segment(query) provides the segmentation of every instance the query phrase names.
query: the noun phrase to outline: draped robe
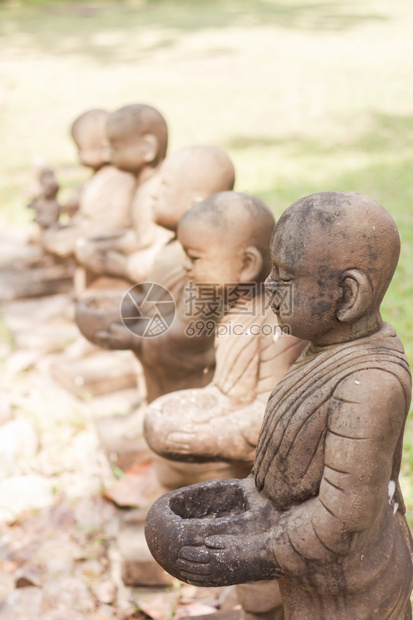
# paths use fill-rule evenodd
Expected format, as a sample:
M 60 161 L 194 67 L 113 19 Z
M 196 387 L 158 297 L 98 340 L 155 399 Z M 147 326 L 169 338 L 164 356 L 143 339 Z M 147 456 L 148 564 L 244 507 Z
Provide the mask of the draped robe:
M 257 449 L 254 470 L 256 486 L 279 510 L 280 516 L 272 531 L 273 550 L 283 575 L 279 582 L 283 600 L 286 620 L 368 620 L 399 620 L 411 618 L 410 597 L 412 586 L 412 539 L 404 516 L 405 508 L 398 480 L 400 468 L 404 427 L 411 397 L 411 376 L 401 343 L 391 326 L 386 325 L 372 336 L 314 351 L 307 348 L 270 395 Z M 398 399 L 383 408 L 376 403 L 386 402 L 386 394 L 380 395 L 380 385 L 369 385 L 370 374 L 396 383 Z M 342 396 L 341 387 L 355 384 L 350 398 Z

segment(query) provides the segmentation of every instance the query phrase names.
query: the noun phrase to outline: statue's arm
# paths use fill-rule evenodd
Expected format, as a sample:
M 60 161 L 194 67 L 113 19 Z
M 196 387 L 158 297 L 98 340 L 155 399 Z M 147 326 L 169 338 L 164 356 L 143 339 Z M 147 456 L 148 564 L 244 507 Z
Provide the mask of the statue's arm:
M 293 336 L 283 334 L 281 330 L 275 332 L 274 336 L 265 337 L 261 337 L 260 342 L 260 361 L 258 369 L 258 378 L 256 394 L 258 399 L 266 403 L 273 389 L 285 375 L 294 362 L 308 343 Z
M 81 201 L 83 190 L 83 185 L 79 186 L 69 197 L 65 203 L 61 205 L 60 212 L 69 215 L 69 217 L 73 217 L 79 210 L 81 205 Z
M 122 174 L 119 179 L 119 171 L 116 171 L 115 175 L 108 181 L 103 191 L 102 199 L 96 206 L 96 211 L 90 215 L 94 221 L 94 226 L 102 228 L 102 224 L 105 230 L 129 229 L 132 224 L 132 205 L 136 189 L 135 180 L 130 174 Z
M 135 232 L 133 229 L 125 229 L 123 236 L 120 237 L 113 240 L 113 245 L 111 249 L 122 252 L 125 254 L 130 254 L 136 251 L 138 247 L 138 244 Z
M 341 382 L 331 399 L 328 424 L 325 442 L 325 465 L 318 496 L 287 511 L 273 530 L 273 541 L 275 553 L 280 566 L 286 573 L 299 574 L 308 566 L 308 560 L 325 565 L 353 552 L 363 540 L 366 545 L 366 532 L 383 514 L 383 510 L 393 511 L 389 495 L 393 487 L 389 486 L 395 449 L 404 424 L 405 400 L 402 388 L 396 377 L 384 371 L 372 369 L 354 373 Z
M 127 261 L 126 254 L 133 251 L 135 234 L 132 231 L 119 229 L 108 232 L 97 233 L 93 236 L 77 235 L 77 239 L 75 245 L 75 253 L 77 261 L 83 266 L 97 273 L 101 273 L 121 276 L 125 275 L 126 265 Z
M 275 343 L 272 338 L 262 339 L 261 346 L 251 358 L 251 369 L 256 375 L 252 397 L 247 403 L 237 400 L 222 389 L 226 384 L 215 377 L 212 384 L 195 392 L 188 390 L 187 405 L 179 405 L 175 396 L 166 396 L 156 401 L 149 407 L 145 416 L 145 428 L 146 438 L 151 448 L 165 458 L 182 461 L 222 461 L 244 463 L 252 463 L 266 407 L 266 403 L 273 388 L 284 375 L 303 348 L 304 344 L 291 336 L 282 336 Z M 216 404 L 204 411 L 203 401 L 210 394 L 216 395 Z
M 55 225 L 42 232 L 41 243 L 45 250 L 51 253 L 64 258 L 71 256 L 75 253 L 76 244 L 78 240 L 84 233 L 84 228 L 79 224 L 71 223 L 65 226 Z
M 161 249 L 157 244 L 153 244 L 152 246 L 142 249 L 135 250 L 127 256 L 125 267 L 125 275 L 133 282 L 143 282 L 148 280 L 153 270 L 153 266 L 156 258 Z
M 259 358 L 257 387 L 254 401 L 249 405 L 239 408 L 238 414 L 232 418 L 236 427 L 236 431 L 247 445 L 256 447 L 264 415 L 267 402 L 273 389 L 281 380 L 307 344 L 307 343 L 292 336 L 286 335 L 279 332 L 276 340 L 271 337 L 261 338 Z M 242 453 L 239 459 L 243 460 Z
M 247 404 L 237 403 L 228 398 L 223 403 L 221 407 L 217 407 L 209 422 L 209 433 L 211 440 L 200 445 L 197 456 L 205 459 L 206 455 L 204 451 L 209 445 L 214 447 L 213 458 L 224 461 L 249 462 L 254 459 L 258 439 L 263 420 L 268 399 L 273 389 L 285 375 L 306 344 L 292 336 L 280 335 L 276 341 L 271 337 L 260 338 L 259 359 L 257 367 L 257 381 L 253 400 Z

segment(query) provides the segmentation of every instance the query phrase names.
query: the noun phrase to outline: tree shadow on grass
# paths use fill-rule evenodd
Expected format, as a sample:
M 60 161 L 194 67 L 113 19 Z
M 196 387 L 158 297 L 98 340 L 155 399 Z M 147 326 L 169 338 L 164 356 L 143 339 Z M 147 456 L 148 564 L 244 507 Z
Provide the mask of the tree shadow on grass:
M 371 112 L 365 122 L 368 128 L 347 138 L 345 142 L 339 144 L 335 143 L 329 144 L 313 138 L 307 139 L 294 135 L 286 138 L 273 137 L 266 135 L 249 136 L 240 134 L 231 136 L 222 146 L 232 150 L 242 150 L 254 147 L 262 147 L 287 146 L 291 155 L 298 157 L 311 153 L 315 155 L 333 155 L 339 151 L 344 152 L 357 151 L 369 154 L 397 154 L 400 150 L 413 145 L 413 115 L 394 115 Z
M 18 5 L 0 1 L 0 40 L 15 47 L 54 54 L 81 54 L 103 63 L 125 60 L 125 49 L 129 47 L 129 54 L 134 57 L 162 48 L 173 47 L 184 33 L 235 26 L 246 28 L 262 25 L 290 29 L 321 31 L 339 31 L 354 28 L 372 21 L 382 21 L 387 19 L 386 15 L 365 11 L 358 2 L 350 4 L 344 0 L 303 2 L 267 0 L 239 0 L 236 4 L 231 0 L 179 0 L 138 0 L 130 2 L 59 2 L 22 0 Z M 145 41 L 145 34 L 157 32 L 156 40 Z

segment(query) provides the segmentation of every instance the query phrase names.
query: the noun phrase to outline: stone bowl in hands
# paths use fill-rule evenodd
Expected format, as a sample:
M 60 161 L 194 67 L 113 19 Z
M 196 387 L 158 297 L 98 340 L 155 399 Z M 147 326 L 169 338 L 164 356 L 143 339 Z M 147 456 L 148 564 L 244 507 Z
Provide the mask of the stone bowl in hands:
M 182 488 L 167 494 L 158 499 L 151 508 L 147 517 L 145 533 L 149 548 L 156 561 L 169 573 L 179 579 L 184 580 L 180 566 L 183 553 L 193 554 L 193 562 L 202 564 L 208 545 L 208 538 L 212 536 L 224 536 L 241 541 L 268 529 L 274 510 L 268 500 L 257 492 L 252 476 L 242 480 L 234 479 L 215 480 L 201 483 Z
M 80 299 L 76 306 L 75 320 L 83 336 L 97 345 L 97 339 L 96 334 L 108 331 L 113 323 L 121 323 L 121 306 L 124 296 L 124 292 L 119 291 L 113 292 L 99 293 Z

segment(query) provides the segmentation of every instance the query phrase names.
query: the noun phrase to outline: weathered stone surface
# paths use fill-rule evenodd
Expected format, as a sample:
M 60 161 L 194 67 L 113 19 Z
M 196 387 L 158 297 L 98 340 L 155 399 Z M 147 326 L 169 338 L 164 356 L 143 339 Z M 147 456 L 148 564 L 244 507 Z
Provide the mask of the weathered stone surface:
M 86 620 L 86 617 L 82 614 L 78 612 L 67 609 L 62 610 L 54 610 L 42 615 L 38 620 Z
M 122 415 L 99 417 L 95 422 L 97 433 L 100 440 L 101 446 L 110 462 L 125 470 L 129 468 L 136 463 L 140 463 L 150 458 L 151 452 L 144 438 L 143 431 L 143 420 L 145 409 L 144 405 Z
M 138 595 L 136 602 L 137 606 L 148 616 L 154 620 L 162 620 L 171 617 L 175 618 L 175 614 L 179 598 L 179 592 L 175 591 L 156 593 L 149 595 L 142 594 Z
M 27 299 L 10 302 L 5 303 L 2 307 L 2 312 L 6 325 L 14 333 L 24 330 L 28 332 L 29 328 L 28 323 L 38 325 L 42 323 L 46 323 L 60 317 L 70 318 L 69 312 L 72 302 L 72 296 L 67 294 L 54 295 L 34 299 Z
M 53 492 L 53 482 L 47 478 L 34 474 L 10 477 L 0 482 L 0 522 L 13 522 L 22 512 L 30 510 L 46 508 L 52 505 L 55 499 Z
M 246 618 L 262 613 L 265 619 L 279 617 L 281 602 L 288 620 L 325 617 L 346 620 L 350 618 L 411 618 L 412 564 L 412 539 L 405 516 L 405 506 L 399 480 L 405 424 L 409 412 L 412 379 L 404 349 L 393 328 L 382 320 L 379 307 L 396 267 L 400 250 L 400 238 L 394 220 L 377 202 L 362 194 L 351 192 L 326 192 L 305 197 L 289 207 L 279 220 L 271 236 L 272 269 L 265 282 L 272 310 L 295 336 L 311 342 L 270 395 L 257 444 L 253 475 L 241 480 L 215 480 L 173 491 L 156 502 L 147 517 L 147 539 L 155 558 L 180 580 L 201 586 L 243 584 L 251 591 L 244 598 L 245 605 L 251 603 Z M 277 582 L 283 599 L 276 597 L 276 616 L 259 588 L 266 587 L 274 594 Z M 291 280 L 294 302 L 287 308 L 280 296 L 280 289 Z M 199 452 L 187 449 L 182 435 L 177 437 L 193 460 Z M 210 432 L 219 435 L 215 419 Z M 201 439 L 201 432 L 192 439 Z
M 31 587 L 27 587 L 12 591 L 0 606 L 0 620 L 38 620 L 41 613 L 43 596 L 41 588 Z
M 14 578 L 12 574 L 3 572 L 0 569 L 0 605 L 6 598 L 14 588 Z
M 210 613 L 199 615 L 191 613 L 195 610 L 191 608 L 191 612 L 188 616 L 181 615 L 181 612 L 179 615 L 175 616 L 178 620 L 185 617 L 191 617 L 195 620 L 258 620 L 276 620 L 275 616 L 271 616 L 271 618 L 262 618 L 259 616 L 253 616 L 242 614 L 242 611 L 239 609 L 235 610 L 221 611 L 214 613 Z
M 31 459 L 35 454 L 38 448 L 38 438 L 37 433 L 33 425 L 27 420 L 22 418 L 10 421 L 0 427 L 0 478 L 17 473 L 19 461 Z M 0 498 L 0 504 L 4 502 Z
M 124 476 L 119 480 L 109 489 L 105 491 L 105 497 L 115 502 L 118 506 L 141 507 L 149 507 L 157 497 L 164 493 L 167 490 L 160 484 L 151 460 L 145 462 L 137 463 L 125 472 Z
M 93 586 L 93 591 L 97 599 L 102 603 L 107 604 L 111 604 L 115 602 L 116 596 L 116 588 L 112 580 L 108 579 L 104 579 Z
M 0 274 L 0 301 L 6 301 L 29 297 L 46 296 L 61 293 L 65 293 L 72 290 L 75 265 L 73 261 L 62 262 L 57 260 L 49 265 L 41 258 L 36 265 L 31 264 L 29 269 L 21 269 L 14 267 L 2 267 Z
M 88 620 L 121 620 L 126 617 L 117 612 L 119 611 L 113 606 L 104 604 L 99 606 L 99 608 L 95 613 L 89 616 Z
M 55 353 L 63 350 L 72 341 L 77 337 L 78 333 L 75 325 L 64 319 L 55 319 L 47 324 L 38 324 L 35 330 L 20 332 L 16 333 L 15 337 L 16 343 L 19 347 L 23 347 L 40 351 L 44 353 Z
M 124 414 L 139 406 L 142 401 L 142 396 L 137 391 L 135 386 L 132 388 L 114 392 L 108 394 L 96 396 L 89 404 L 90 411 L 94 418 L 103 417 L 101 418 L 116 416 L 119 414 Z
M 195 602 L 189 605 L 180 607 L 174 616 L 174 620 L 181 620 L 185 618 L 192 618 L 200 620 L 240 620 L 241 616 L 240 610 L 236 610 L 217 612 L 213 607 L 200 603 Z
M 122 559 L 121 568 L 122 574 L 122 578 L 125 584 L 131 586 L 167 586 L 172 584 L 174 580 L 156 563 L 148 549 L 144 533 L 144 527 L 135 523 L 123 523 L 117 541 L 118 546 Z
M 44 576 L 44 573 L 41 568 L 35 565 L 31 564 L 27 564 L 18 569 L 15 574 L 15 584 L 16 588 L 21 588 L 25 587 L 30 586 L 40 587 Z
M 101 576 L 103 572 L 104 568 L 101 562 L 97 559 L 88 559 L 83 561 L 77 562 L 74 571 L 74 577 L 81 579 L 90 585 L 94 586 L 100 583 L 102 578 Z
M 108 352 L 102 351 L 81 359 L 72 360 L 64 358 L 56 361 L 52 368 L 53 377 L 68 390 L 83 398 L 136 387 L 136 375 L 134 358 L 131 352 L 127 351 Z
M 46 573 L 54 578 L 59 577 L 68 577 L 72 575 L 74 569 L 76 556 L 81 552 L 78 545 L 70 539 L 69 535 L 51 531 L 49 534 L 49 539 L 44 540 L 36 552 L 32 557 L 32 561 L 43 568 Z
M 11 227 L 3 228 L 0 238 L 0 266 L 5 266 L 20 260 L 21 261 L 34 260 L 41 257 L 42 252 L 39 245 L 30 243 L 30 238 L 35 232 L 35 225 L 23 227 Z
M 78 579 L 69 577 L 47 582 L 43 588 L 43 611 L 62 610 L 74 611 L 82 613 L 87 613 L 95 610 L 95 603 L 93 597 L 85 583 Z
M 9 372 L 15 375 L 21 372 L 29 370 L 39 359 L 41 354 L 37 351 L 26 348 L 20 348 L 19 350 L 15 351 L 8 356 L 6 363 L 6 367 Z
M 280 595 L 278 591 L 273 588 L 274 581 L 258 581 L 260 582 L 244 584 L 236 586 L 236 591 L 239 603 L 242 607 L 246 620 L 254 618 L 257 613 L 262 620 L 284 620 L 284 615 L 282 607 L 280 607 Z
M 97 499 L 94 502 L 93 498 L 84 498 L 78 502 L 74 508 L 74 514 L 78 527 L 85 530 L 91 530 L 100 528 L 103 524 L 102 508 L 106 503 Z
M 50 353 L 59 351 L 78 335 L 78 331 L 71 318 L 71 311 L 72 299 L 70 295 L 61 294 L 32 299 L 21 300 L 5 303 L 2 310 L 6 326 L 10 329 L 16 344 L 26 354 L 29 350 L 31 354 Z M 36 329 L 32 329 L 35 324 Z
M 230 586 L 222 589 L 218 596 L 218 606 L 220 610 L 225 611 L 230 610 L 234 608 L 239 604 L 237 591 L 236 586 Z

